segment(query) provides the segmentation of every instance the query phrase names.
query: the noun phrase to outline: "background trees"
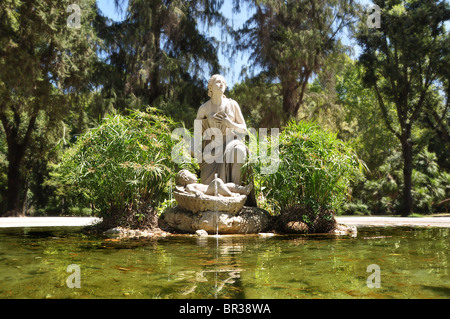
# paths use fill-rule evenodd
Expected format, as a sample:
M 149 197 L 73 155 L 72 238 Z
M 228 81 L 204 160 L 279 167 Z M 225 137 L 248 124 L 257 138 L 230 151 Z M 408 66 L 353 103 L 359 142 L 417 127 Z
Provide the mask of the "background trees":
M 173 115 L 189 122 L 195 118 L 196 109 L 201 103 L 204 86 L 204 75 L 219 73 L 216 40 L 202 33 L 201 27 L 224 23 L 224 19 L 220 12 L 221 1 L 198 0 L 194 1 L 168 1 L 156 0 L 148 1 L 136 0 L 124 1 L 116 0 L 117 7 L 125 12 L 125 19 L 120 22 L 113 22 L 103 18 L 99 19 L 98 27 L 100 36 L 105 40 L 104 49 L 106 56 L 101 73 L 107 84 L 104 89 L 104 96 L 114 100 L 115 109 L 124 110 L 134 99 L 139 104 L 157 105 Z
M 369 169 L 351 187 L 346 204 L 340 206 L 340 213 L 387 214 L 433 213 L 447 210 L 450 193 L 450 114 L 449 110 L 450 72 L 449 38 L 445 23 L 449 21 L 449 7 L 445 1 L 375 1 L 381 8 L 381 27 L 368 30 L 366 8 L 348 0 L 273 1 L 269 0 L 233 0 L 235 10 L 249 6 L 252 10 L 242 28 L 235 31 L 221 10 L 224 2 L 220 0 L 167 1 L 115 0 L 115 5 L 125 13 L 123 21 L 112 21 L 104 16 L 93 0 L 80 1 L 81 14 L 80 29 L 67 22 L 69 1 L 25 1 L 7 0 L 0 3 L 0 211 L 2 215 L 23 212 L 48 214 L 82 210 L 67 206 L 65 187 L 52 167 L 60 165 L 80 137 L 101 125 L 103 119 L 111 114 L 125 116 L 150 105 L 190 128 L 199 105 L 207 99 L 206 82 L 211 73 L 222 72 L 218 56 L 221 42 L 209 34 L 208 27 L 218 26 L 229 39 L 230 54 L 249 52 L 251 74 L 243 73 L 241 82 L 228 89 L 226 95 L 238 101 L 250 127 L 284 128 L 287 118 L 312 122 L 350 144 Z M 350 55 L 348 36 L 357 39 L 363 51 L 359 59 Z
M 67 113 L 71 95 L 79 91 L 89 83 L 89 73 L 93 62 L 96 58 L 96 35 L 90 23 L 82 23 L 79 28 L 69 27 L 67 21 L 69 15 L 66 11 L 71 1 L 22 1 L 7 0 L 0 5 L 0 118 L 6 142 L 7 176 L 7 190 L 2 202 L 2 210 L 8 214 L 13 215 L 21 214 L 27 188 L 27 175 L 32 164 L 24 162 L 26 158 L 36 156 L 46 159 L 50 150 L 46 143 Z M 82 19 L 93 19 L 95 12 L 95 1 L 84 1 L 81 7 L 83 11 Z M 38 153 L 30 154 L 32 144 L 35 150 L 40 149 Z
M 312 77 L 326 66 L 325 61 L 330 62 L 330 57 L 344 49 L 340 39 L 340 35 L 346 27 L 350 27 L 357 7 L 353 1 L 341 0 L 291 1 L 267 1 L 249 1 L 251 5 L 255 7 L 255 14 L 249 18 L 242 28 L 236 32 L 237 48 L 250 51 L 253 62 L 260 67 L 270 79 L 280 83 L 280 93 L 283 98 L 282 107 L 285 118 L 280 120 L 279 125 L 287 118 L 296 116 L 305 96 L 308 83 Z
M 439 90 L 440 80 L 440 69 L 448 70 L 448 60 L 444 58 L 449 55 L 450 39 L 444 28 L 444 24 L 450 13 L 444 1 L 375 1 L 380 6 L 383 19 L 382 28 L 369 30 L 361 26 L 357 38 L 363 50 L 360 60 L 365 69 L 364 83 L 374 89 L 381 112 L 387 128 L 397 137 L 401 144 L 403 159 L 403 204 L 402 215 L 409 215 L 413 209 L 412 186 L 413 158 L 415 139 L 413 135 L 413 129 L 428 102 L 436 109 L 443 109 L 438 101 L 429 101 L 435 97 L 431 92 Z M 392 113 L 391 105 L 396 110 Z

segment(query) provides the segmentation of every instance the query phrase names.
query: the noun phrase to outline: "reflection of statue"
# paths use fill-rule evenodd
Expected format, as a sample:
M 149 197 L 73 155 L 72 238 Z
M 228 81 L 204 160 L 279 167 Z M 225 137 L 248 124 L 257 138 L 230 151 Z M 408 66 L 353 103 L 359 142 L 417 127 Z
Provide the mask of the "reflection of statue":
M 216 193 L 216 182 L 217 184 L 217 194 L 223 196 L 231 196 L 248 195 L 252 189 L 252 185 L 250 184 L 246 186 L 240 186 L 233 183 L 224 183 L 220 178 L 214 179 L 208 185 L 197 183 L 197 177 L 192 173 L 187 170 L 183 169 L 177 175 L 176 179 L 176 183 L 178 187 L 183 187 L 186 192 L 195 194 L 199 196 L 205 195 L 214 196 Z
M 220 75 L 216 74 L 211 77 L 208 83 L 208 95 L 212 98 L 200 107 L 197 114 L 197 120 L 202 120 L 202 134 L 208 129 L 218 129 L 222 134 L 223 159 L 207 163 L 208 159 L 204 159 L 200 165 L 201 171 L 201 183 L 209 185 L 214 178 L 216 173 L 220 179 L 226 183 L 232 182 L 240 186 L 243 178 L 241 173 L 241 169 L 248 155 L 248 149 L 235 133 L 246 133 L 247 127 L 239 106 L 237 102 L 231 99 L 226 98 L 224 94 L 226 87 L 226 80 Z M 217 143 L 211 135 L 209 139 L 203 139 L 202 151 L 207 147 L 214 148 Z M 209 130 L 210 134 L 214 135 L 213 130 Z M 209 135 L 207 130 L 206 135 Z

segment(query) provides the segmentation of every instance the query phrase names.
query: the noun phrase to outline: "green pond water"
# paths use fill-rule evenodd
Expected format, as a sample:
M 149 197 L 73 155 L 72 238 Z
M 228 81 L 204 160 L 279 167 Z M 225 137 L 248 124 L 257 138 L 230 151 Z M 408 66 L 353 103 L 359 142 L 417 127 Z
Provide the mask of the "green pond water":
M 414 228 L 394 227 L 390 228 L 359 228 L 357 237 L 345 236 L 282 236 L 264 237 L 256 235 L 215 237 L 173 236 L 156 239 L 137 239 L 119 240 L 106 237 L 85 235 L 77 228 L 0 228 L 0 298 L 198 298 L 204 299 L 225 298 L 271 298 L 450 298 L 450 279 L 449 268 L 450 228 Z M 80 282 L 80 288 L 68 288 L 67 279 L 77 273 L 67 272 L 69 265 L 78 265 L 80 275 L 70 283 Z M 378 265 L 379 272 L 367 271 L 368 265 Z M 375 275 L 380 279 L 380 287 L 368 287 L 376 284 Z

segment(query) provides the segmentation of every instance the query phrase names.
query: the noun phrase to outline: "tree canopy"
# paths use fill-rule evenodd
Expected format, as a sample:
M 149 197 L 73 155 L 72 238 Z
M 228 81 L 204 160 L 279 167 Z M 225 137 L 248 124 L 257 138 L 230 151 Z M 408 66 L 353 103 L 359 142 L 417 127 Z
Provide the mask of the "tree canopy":
M 313 76 L 326 67 L 326 62 L 330 62 L 330 57 L 344 50 L 340 37 L 345 28 L 352 26 L 356 6 L 352 0 L 346 0 L 326 1 L 322 0 L 312 1 L 249 1 L 255 8 L 255 14 L 249 18 L 242 28 L 235 33 L 239 50 L 249 50 L 254 64 L 260 66 L 265 73 L 274 80 L 280 83 L 280 89 L 283 100 L 283 112 L 288 117 L 295 117 L 303 101 L 307 88 L 307 84 Z
M 239 28 L 234 28 L 231 18 L 224 15 L 225 2 L 221 0 L 150 0 L 116 0 L 112 2 L 123 15 L 123 20 L 115 21 L 104 15 L 95 0 L 80 0 L 76 4 L 66 0 L 3 0 L 0 7 L 0 215 L 39 214 L 63 214 L 69 212 L 98 212 L 96 205 L 77 200 L 68 193 L 69 180 L 64 180 L 56 167 L 70 167 L 68 159 L 82 142 L 87 151 L 90 134 L 104 142 L 101 127 L 109 127 L 114 134 L 114 119 L 133 124 L 135 137 L 149 138 L 139 128 L 139 113 L 157 109 L 158 117 L 191 129 L 199 106 L 207 100 L 207 80 L 211 74 L 224 72 L 229 67 L 220 64 L 219 53 L 225 44 L 209 31 L 217 28 L 228 41 L 224 54 L 230 59 L 243 53 L 249 55 L 249 64 L 245 65 L 239 82 L 229 88 L 225 95 L 239 102 L 249 128 L 279 128 L 286 138 L 285 128 L 310 127 L 344 143 L 357 153 L 358 162 L 369 168 L 352 179 L 346 194 L 341 187 L 339 212 L 362 214 L 402 214 L 442 212 L 448 209 L 450 194 L 450 105 L 450 42 L 448 30 L 450 11 L 448 3 L 442 0 L 375 0 L 379 13 L 379 25 L 368 23 L 367 6 L 351 0 L 233 0 L 234 13 L 249 7 L 251 11 Z M 280 184 L 300 169 L 293 169 L 291 173 L 280 172 Z M 352 40 L 361 48 L 359 56 L 351 55 Z M 270 187 L 270 178 L 255 180 L 259 186 Z M 98 176 L 88 180 L 91 185 L 104 185 Z M 284 150 L 290 151 L 296 140 L 288 138 Z M 307 155 L 321 169 L 320 161 L 310 151 Z M 309 170 L 303 162 L 289 167 Z M 167 187 L 170 182 L 166 175 L 160 189 Z
M 69 15 L 66 11 L 71 1 L 21 1 L 7 0 L 0 3 L 0 118 L 6 139 L 8 167 L 7 189 L 5 209 L 13 214 L 20 210 L 24 197 L 24 190 L 27 171 L 24 160 L 32 142 L 40 143 L 39 139 L 45 139 L 45 135 L 38 137 L 34 135 L 39 125 L 56 127 L 67 113 L 70 96 L 88 87 L 91 68 L 96 59 L 96 35 L 91 23 L 82 23 L 79 28 L 73 27 L 67 22 Z M 82 20 L 87 21 L 93 19 L 96 13 L 95 1 L 85 1 L 81 6 L 83 11 Z
M 434 98 L 433 93 L 443 84 L 442 70 L 449 70 L 448 58 L 450 47 L 450 38 L 444 27 L 444 23 L 450 15 L 450 11 L 447 4 L 443 1 L 394 1 L 375 1 L 380 8 L 383 20 L 380 28 L 368 30 L 362 26 L 357 38 L 363 50 L 360 60 L 365 69 L 364 82 L 367 86 L 373 88 L 386 126 L 399 140 L 401 144 L 404 164 L 403 169 L 404 186 L 403 193 L 403 215 L 409 215 L 412 211 L 412 180 L 414 141 L 412 130 L 429 101 Z M 436 107 L 435 112 L 442 112 L 443 108 L 438 101 L 430 103 Z

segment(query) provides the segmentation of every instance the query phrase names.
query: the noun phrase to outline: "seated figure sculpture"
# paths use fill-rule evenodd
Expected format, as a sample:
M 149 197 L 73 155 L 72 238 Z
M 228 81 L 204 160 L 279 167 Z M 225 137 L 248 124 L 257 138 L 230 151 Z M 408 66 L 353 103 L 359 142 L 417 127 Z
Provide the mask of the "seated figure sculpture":
M 223 180 L 217 177 L 210 182 L 209 185 L 199 183 L 196 175 L 185 169 L 184 169 L 177 173 L 176 182 L 177 186 L 184 187 L 185 192 L 196 194 L 194 195 L 200 196 L 204 195 L 215 196 L 216 192 L 216 185 L 217 187 L 217 195 L 222 196 L 230 196 L 228 197 L 243 195 L 248 195 L 252 189 L 252 185 L 250 184 L 246 186 L 241 186 L 234 183 L 224 183 Z
M 202 183 L 209 184 L 214 178 L 216 173 L 225 183 L 231 182 L 239 185 L 244 181 L 241 168 L 247 159 L 248 155 L 248 149 L 241 139 L 238 134 L 245 134 L 248 130 L 240 108 L 237 102 L 231 99 L 225 97 L 224 93 L 226 89 L 226 81 L 222 75 L 215 74 L 208 80 L 208 95 L 211 99 L 199 107 L 196 120 L 201 121 L 202 125 L 202 137 L 205 133 L 208 138 L 204 138 L 202 148 L 204 158 L 200 165 L 201 172 L 200 176 Z M 204 150 L 214 150 L 221 147 L 222 158 L 217 157 Z M 221 132 L 222 138 L 215 136 L 208 136 L 218 131 Z
M 244 169 L 244 165 L 248 159 L 249 151 L 245 144 L 241 135 L 247 133 L 247 127 L 238 103 L 225 97 L 226 81 L 221 75 L 214 74 L 208 82 L 208 93 L 210 100 L 200 106 L 194 124 L 197 128 L 201 127 L 200 138 L 201 156 L 199 163 L 201 183 L 198 183 L 197 176 L 186 170 L 182 170 L 177 174 L 176 188 L 173 192 L 175 199 L 180 207 L 193 212 L 216 211 L 236 214 L 247 202 L 249 206 L 256 206 L 256 202 L 252 182 L 248 182 L 250 174 L 248 167 Z M 197 146 L 194 151 L 196 158 L 198 154 Z

